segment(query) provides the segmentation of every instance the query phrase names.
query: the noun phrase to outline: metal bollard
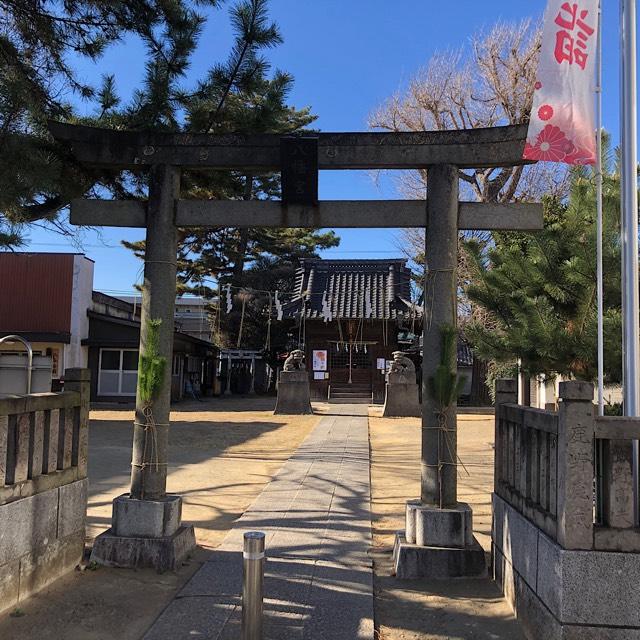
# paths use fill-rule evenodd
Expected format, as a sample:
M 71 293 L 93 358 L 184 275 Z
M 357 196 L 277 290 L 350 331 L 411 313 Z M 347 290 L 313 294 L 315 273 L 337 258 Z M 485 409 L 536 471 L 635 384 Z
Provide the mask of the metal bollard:
M 243 564 L 242 622 L 242 640 L 262 640 L 263 597 L 264 567 L 265 559 L 265 534 L 261 532 L 245 532 L 244 537 Z

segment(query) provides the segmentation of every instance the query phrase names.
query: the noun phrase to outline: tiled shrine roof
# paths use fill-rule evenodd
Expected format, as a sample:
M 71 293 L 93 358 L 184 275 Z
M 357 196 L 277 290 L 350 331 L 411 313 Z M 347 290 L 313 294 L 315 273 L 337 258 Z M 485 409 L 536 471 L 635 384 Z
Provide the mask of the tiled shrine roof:
M 362 260 L 341 260 L 303 259 L 297 271 L 294 299 L 284 307 L 285 317 L 299 317 L 303 303 L 307 318 L 323 318 L 323 306 L 326 302 L 333 318 L 368 318 L 376 320 L 394 319 L 403 314 L 407 316 L 421 312 L 417 304 L 412 312 L 411 297 L 411 272 L 404 259 Z

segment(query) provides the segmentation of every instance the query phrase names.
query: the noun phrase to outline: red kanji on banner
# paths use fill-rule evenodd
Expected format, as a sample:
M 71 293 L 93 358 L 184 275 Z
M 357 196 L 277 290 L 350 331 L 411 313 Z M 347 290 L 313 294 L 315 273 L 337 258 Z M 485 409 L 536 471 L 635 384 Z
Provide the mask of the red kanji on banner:
M 595 29 L 588 25 L 585 21 L 589 13 L 589 10 L 581 10 L 578 3 L 564 2 L 555 20 L 555 24 L 562 28 L 556 33 L 556 44 L 554 53 L 556 61 L 560 64 L 566 61 L 571 65 L 575 62 L 583 71 L 586 66 L 588 55 L 586 51 L 589 38 L 595 33 Z

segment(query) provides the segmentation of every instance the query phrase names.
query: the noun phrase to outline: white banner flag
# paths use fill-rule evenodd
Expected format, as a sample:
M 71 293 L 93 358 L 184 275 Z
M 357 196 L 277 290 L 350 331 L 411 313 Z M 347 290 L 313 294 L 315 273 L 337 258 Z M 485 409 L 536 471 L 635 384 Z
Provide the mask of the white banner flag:
M 226 310 L 227 314 L 231 313 L 233 306 L 231 290 L 231 286 L 227 284 L 226 291 Z
M 594 105 L 598 15 L 598 0 L 581 0 L 574 2 L 559 0 L 549 0 L 545 14 L 541 52 L 535 87 L 533 105 L 524 154 L 524 159 L 558 162 L 579 165 L 595 164 L 596 157 Z

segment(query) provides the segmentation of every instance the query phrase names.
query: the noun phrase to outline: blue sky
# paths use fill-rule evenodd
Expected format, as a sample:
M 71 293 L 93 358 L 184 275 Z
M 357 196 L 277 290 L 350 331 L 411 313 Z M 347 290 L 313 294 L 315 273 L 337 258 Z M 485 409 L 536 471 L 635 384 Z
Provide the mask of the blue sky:
M 546 0 L 509 1 L 498 0 L 443 2 L 432 0 L 271 0 L 271 16 L 279 24 L 285 43 L 267 54 L 273 66 L 293 73 L 296 82 L 289 102 L 297 107 L 310 106 L 318 117 L 317 126 L 324 131 L 349 131 L 366 130 L 368 113 L 405 84 L 436 50 L 467 47 L 472 34 L 500 20 L 516 21 L 526 17 L 541 19 Z M 143 231 L 105 228 L 99 235 L 90 230 L 81 233 L 82 250 L 96 262 L 94 288 L 109 292 L 129 292 L 140 276 L 140 262 L 119 245 L 119 239 L 142 239 Z M 604 80 L 604 123 L 616 144 L 618 125 L 618 1 L 603 0 Z M 110 49 L 97 65 L 84 62 L 77 67 L 86 80 L 97 80 L 103 72 L 115 73 L 118 90 L 125 98 L 135 88 L 143 73 L 143 49 L 134 39 Z M 320 172 L 320 195 L 321 199 L 377 199 L 398 197 L 392 180 L 383 180 L 380 186 L 365 172 Z M 394 257 L 400 255 L 396 230 L 338 230 L 342 240 L 340 247 L 325 253 L 325 257 Z M 212 11 L 189 75 L 196 78 L 213 63 L 226 57 L 231 39 L 227 10 L 224 4 L 222 9 Z M 30 233 L 29 249 L 36 251 L 74 251 L 72 243 L 55 234 L 35 230 Z

